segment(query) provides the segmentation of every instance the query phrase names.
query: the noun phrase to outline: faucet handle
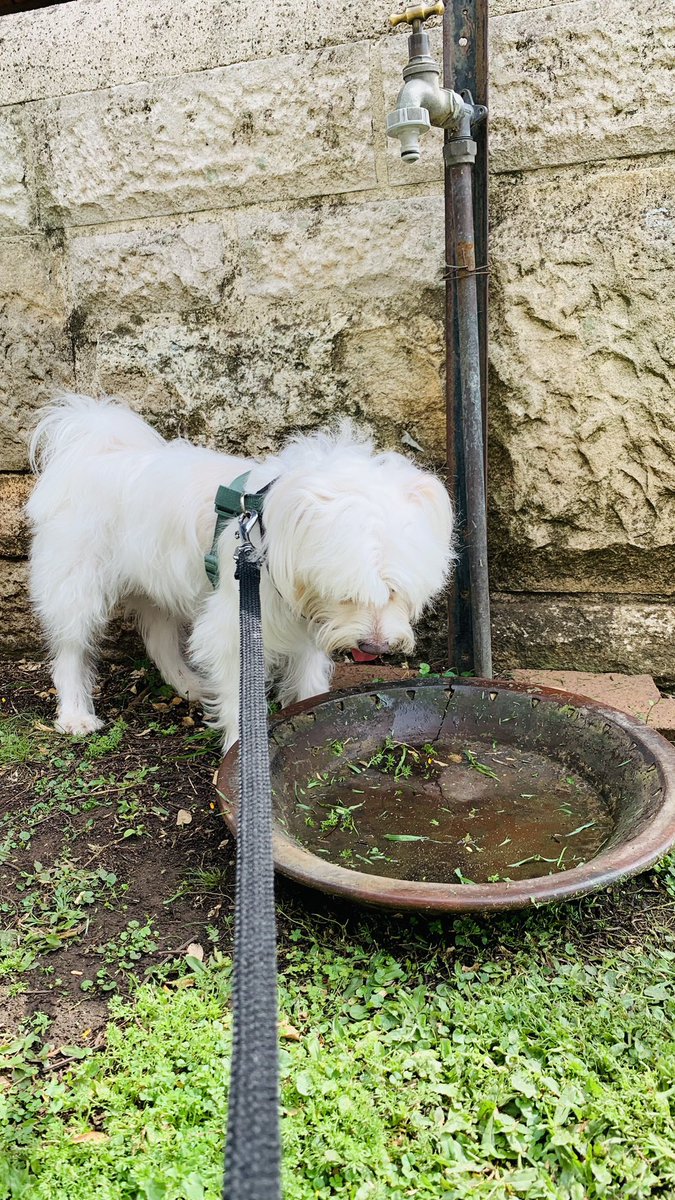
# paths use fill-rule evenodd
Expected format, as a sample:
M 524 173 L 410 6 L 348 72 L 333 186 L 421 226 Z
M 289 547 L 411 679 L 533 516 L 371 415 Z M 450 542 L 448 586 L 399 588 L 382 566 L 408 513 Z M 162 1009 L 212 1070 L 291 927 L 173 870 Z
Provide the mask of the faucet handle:
M 445 6 L 442 0 L 436 0 L 436 2 L 431 4 L 419 4 L 406 9 L 403 13 L 396 13 L 391 15 L 389 19 L 392 27 L 396 27 L 400 24 L 405 23 L 413 24 L 415 22 L 422 22 L 434 15 L 442 16 L 445 10 Z

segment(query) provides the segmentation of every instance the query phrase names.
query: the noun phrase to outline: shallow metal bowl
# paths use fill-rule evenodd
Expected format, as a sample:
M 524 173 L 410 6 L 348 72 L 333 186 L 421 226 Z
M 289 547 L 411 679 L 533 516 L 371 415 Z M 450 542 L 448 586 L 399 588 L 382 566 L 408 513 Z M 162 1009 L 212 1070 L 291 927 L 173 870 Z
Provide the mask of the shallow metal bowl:
M 506 682 L 441 679 L 375 685 L 317 698 L 285 710 L 270 726 L 270 751 L 275 820 L 275 865 L 281 873 L 302 884 L 362 903 L 401 910 L 474 911 L 513 908 L 571 898 L 645 870 L 675 845 L 675 747 L 633 717 L 569 693 Z M 220 767 L 217 782 L 220 809 L 231 831 L 236 833 L 236 798 L 238 791 L 238 746 L 232 747 Z M 373 766 L 389 746 L 389 775 Z M 470 880 L 478 873 L 494 882 Z M 405 773 L 413 763 L 418 777 Z

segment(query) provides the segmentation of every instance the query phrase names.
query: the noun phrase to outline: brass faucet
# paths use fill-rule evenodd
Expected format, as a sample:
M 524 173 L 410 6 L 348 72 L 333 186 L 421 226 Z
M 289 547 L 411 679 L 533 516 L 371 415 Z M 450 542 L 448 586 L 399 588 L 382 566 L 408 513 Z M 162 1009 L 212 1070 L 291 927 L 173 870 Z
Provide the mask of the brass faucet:
M 389 18 L 393 27 L 405 22 L 412 25 L 412 35 L 408 38 L 409 60 L 403 70 L 404 84 L 398 94 L 395 110 L 386 117 L 386 128 L 388 136 L 399 139 L 401 146 L 401 158 L 408 163 L 418 162 L 420 155 L 420 137 L 432 126 L 448 129 L 457 126 L 466 114 L 467 105 L 460 94 L 440 86 L 441 69 L 432 56 L 429 35 L 421 29 L 423 22 L 433 15 L 441 15 L 445 12 L 443 0 L 430 4 L 419 4 Z

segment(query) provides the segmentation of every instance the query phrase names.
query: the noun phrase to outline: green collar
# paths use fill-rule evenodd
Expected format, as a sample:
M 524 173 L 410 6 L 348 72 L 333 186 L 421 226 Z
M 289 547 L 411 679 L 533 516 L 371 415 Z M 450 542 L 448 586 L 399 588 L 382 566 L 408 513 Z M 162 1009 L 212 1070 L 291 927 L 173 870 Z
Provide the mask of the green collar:
M 267 484 L 257 492 L 247 493 L 245 489 L 250 474 L 249 470 L 236 478 L 229 486 L 221 485 L 216 492 L 215 509 L 217 515 L 214 534 L 210 551 L 204 557 L 204 561 L 206 573 L 214 589 L 218 586 L 219 576 L 217 550 L 218 540 L 226 525 L 234 518 L 245 512 L 255 513 L 261 518 L 266 494 L 272 483 Z

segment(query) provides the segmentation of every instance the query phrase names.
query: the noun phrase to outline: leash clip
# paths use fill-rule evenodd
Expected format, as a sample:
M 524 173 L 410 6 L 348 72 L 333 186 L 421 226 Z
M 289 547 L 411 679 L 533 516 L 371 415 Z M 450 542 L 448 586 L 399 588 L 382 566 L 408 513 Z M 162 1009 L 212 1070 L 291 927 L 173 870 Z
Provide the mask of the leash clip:
M 250 533 L 257 523 L 259 519 L 259 515 L 256 511 L 243 509 L 238 518 L 238 531 L 237 536 L 241 542 L 243 547 L 249 547 L 254 548 L 250 537 Z
M 235 536 L 239 544 L 234 556 L 237 566 L 235 578 L 239 577 L 239 564 L 243 555 L 250 563 L 258 563 L 260 559 L 257 549 L 251 540 L 250 533 L 259 521 L 260 514 L 254 510 L 243 510 L 237 519 L 238 529 Z

